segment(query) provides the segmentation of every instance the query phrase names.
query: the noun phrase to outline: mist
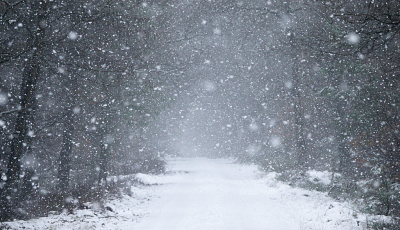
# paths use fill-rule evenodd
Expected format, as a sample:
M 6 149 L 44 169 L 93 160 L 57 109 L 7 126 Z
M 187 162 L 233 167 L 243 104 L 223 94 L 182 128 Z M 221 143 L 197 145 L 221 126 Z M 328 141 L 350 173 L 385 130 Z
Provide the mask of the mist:
M 251 0 L 227 0 L 97 1 L 85 0 L 73 2 L 31 0 L 27 1 L 2 1 L 0 7 L 0 150 L 0 201 L 1 221 L 47 216 L 50 211 L 72 212 L 86 203 L 99 200 L 129 190 L 137 175 L 168 175 L 170 162 L 195 158 L 202 164 L 228 159 L 235 163 L 254 165 L 262 173 L 276 173 L 277 177 L 290 185 L 323 191 L 336 199 L 363 200 L 362 213 L 389 216 L 398 222 L 400 206 L 398 202 L 400 170 L 399 105 L 399 2 L 386 0 L 373 1 Z M 314 175 L 324 171 L 332 177 L 326 185 L 311 185 L 305 175 Z M 125 179 L 125 186 L 118 182 L 120 177 Z M 187 160 L 196 168 L 202 168 Z

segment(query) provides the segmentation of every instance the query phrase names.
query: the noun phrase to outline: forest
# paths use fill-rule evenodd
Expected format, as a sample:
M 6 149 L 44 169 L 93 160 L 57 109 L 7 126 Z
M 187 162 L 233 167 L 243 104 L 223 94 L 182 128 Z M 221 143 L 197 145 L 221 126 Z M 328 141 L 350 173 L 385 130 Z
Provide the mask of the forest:
M 360 200 L 364 212 L 391 217 L 392 223 L 375 223 L 375 229 L 396 229 L 400 224 L 400 15 L 400 2 L 396 0 L 211 0 L 204 1 L 187 0 L 0 0 L 0 221 L 46 216 L 49 211 L 66 209 L 72 211 L 86 201 L 101 200 L 116 189 L 109 177 L 142 173 L 165 173 L 165 156 L 204 156 L 212 158 L 233 158 L 242 163 L 257 164 L 262 170 L 277 172 L 283 180 L 293 185 L 322 191 L 339 200 Z M 302 178 L 307 170 L 330 171 L 333 182 L 328 186 L 307 184 Z

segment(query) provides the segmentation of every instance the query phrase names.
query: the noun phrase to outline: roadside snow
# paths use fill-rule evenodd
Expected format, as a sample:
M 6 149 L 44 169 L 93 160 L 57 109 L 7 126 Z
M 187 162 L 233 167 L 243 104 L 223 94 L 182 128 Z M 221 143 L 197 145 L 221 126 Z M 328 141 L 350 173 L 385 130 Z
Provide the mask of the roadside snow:
M 110 207 L 107 209 L 101 208 L 101 204 L 98 203 L 88 204 L 89 209 L 77 210 L 72 215 L 65 213 L 58 215 L 51 214 L 47 217 L 43 217 L 26 221 L 19 220 L 19 221 L 8 222 L 4 223 L 13 229 L 46 230 L 44 229 L 58 230 L 105 229 L 103 230 L 120 229 L 131 229 L 131 226 L 136 223 L 148 213 L 147 206 L 149 202 L 153 199 L 156 193 L 157 186 L 149 186 L 150 182 L 139 177 L 137 179 L 147 185 L 135 185 L 130 188 L 131 196 L 127 195 L 117 198 L 112 198 L 104 202 L 103 207 Z M 148 177 L 159 178 L 165 177 L 164 175 L 156 176 L 149 175 Z
M 325 193 L 314 191 L 305 190 L 300 188 L 294 188 L 286 184 L 276 181 L 273 176 L 268 175 L 260 180 L 266 184 L 271 186 L 267 189 L 272 193 L 280 194 L 280 201 L 281 205 L 279 208 L 284 210 L 295 220 L 299 223 L 299 229 L 344 229 L 348 230 L 365 229 L 365 216 L 353 209 L 351 204 L 334 200 Z
M 165 175 L 152 175 L 140 174 L 136 175 L 137 179 L 152 186 L 135 186 L 131 188 L 132 196 L 125 195 L 119 199 L 108 200 L 104 205 L 109 207 L 114 211 L 101 211 L 98 204 L 92 204 L 91 209 L 83 210 L 78 210 L 72 215 L 62 214 L 24 221 L 16 221 L 6 223 L 14 229 L 100 229 L 175 230 L 183 229 L 188 230 L 225 230 L 251 230 L 298 229 L 303 230 L 310 229 L 338 229 L 353 230 L 364 229 L 365 217 L 353 210 L 349 204 L 337 202 L 324 193 L 295 188 L 275 180 L 276 173 L 263 174 L 254 166 L 233 164 L 231 160 L 196 158 L 178 158 L 169 160 L 169 172 Z
M 326 185 L 330 184 L 331 183 L 331 179 L 330 176 L 331 176 L 328 171 L 324 171 L 308 170 L 307 173 L 311 182 L 320 182 Z
M 324 185 L 328 185 L 332 182 L 331 181 L 333 175 L 335 179 L 336 178 L 341 176 L 342 175 L 338 173 L 334 173 L 336 174 L 332 175 L 332 172 L 324 171 L 308 170 L 307 173 L 310 181 L 314 183 L 316 182 L 320 182 L 324 184 Z

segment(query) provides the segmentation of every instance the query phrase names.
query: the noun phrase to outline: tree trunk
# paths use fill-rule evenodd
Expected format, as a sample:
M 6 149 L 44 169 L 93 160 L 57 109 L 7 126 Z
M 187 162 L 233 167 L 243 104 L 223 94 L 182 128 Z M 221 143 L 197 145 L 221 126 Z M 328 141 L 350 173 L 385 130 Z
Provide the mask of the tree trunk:
M 100 168 L 99 173 L 98 182 L 100 185 L 103 180 L 105 184 L 107 181 L 107 163 L 108 159 L 109 151 L 110 146 L 106 143 L 103 141 L 102 140 L 100 153 L 99 160 L 99 166 Z
M 104 104 L 106 104 L 106 106 L 102 106 L 101 111 L 101 115 L 102 123 L 100 127 L 100 146 L 99 165 L 99 169 L 98 184 L 100 185 L 103 180 L 105 184 L 106 182 L 107 184 L 107 169 L 108 157 L 110 148 L 110 144 L 111 140 L 110 141 L 108 136 L 109 132 L 109 118 L 110 120 L 109 111 L 109 103 L 107 99 Z
M 8 160 L 5 184 L 0 196 L 2 211 L 1 220 L 9 219 L 13 215 L 12 211 L 13 199 L 19 191 L 15 191 L 18 183 L 21 170 L 21 159 L 27 147 L 27 141 L 29 137 L 33 135 L 33 116 L 35 109 L 35 105 L 36 99 L 35 94 L 37 81 L 40 71 L 40 62 L 38 56 L 37 50 L 34 50 L 33 54 L 29 58 L 24 69 L 20 95 L 20 105 L 21 107 L 17 115 L 13 137 L 11 144 L 11 149 Z
M 350 153 L 347 146 L 346 140 L 346 136 L 347 136 L 345 132 L 346 128 L 345 129 L 346 123 L 345 110 L 346 102 L 344 99 L 338 98 L 336 104 L 336 109 L 337 119 L 339 123 L 336 128 L 337 129 L 336 133 L 337 143 L 338 144 L 337 149 L 339 161 L 339 169 L 338 167 L 339 172 L 345 175 L 351 175 L 351 162 Z
M 62 147 L 60 153 L 59 159 L 58 176 L 58 188 L 61 193 L 64 194 L 69 190 L 70 163 L 70 159 L 72 152 L 72 138 L 74 130 L 73 119 L 74 121 L 74 115 L 71 107 L 67 107 L 65 116 L 64 125 L 63 140 Z
M 11 142 L 6 174 L 6 180 L 3 188 L 0 193 L 0 220 L 7 220 L 19 214 L 13 210 L 16 200 L 20 192 L 18 189 L 19 177 L 21 173 L 21 158 L 28 148 L 30 150 L 30 138 L 34 135 L 33 115 L 35 111 L 36 97 L 36 85 L 39 77 L 41 64 L 41 55 L 40 53 L 43 48 L 42 40 L 44 39 L 45 32 L 45 28 L 39 25 L 46 19 L 47 2 L 42 1 L 38 1 L 31 10 L 31 18 L 30 22 L 36 30 L 27 41 L 26 49 L 28 54 L 27 59 L 24 64 L 24 68 L 22 74 L 22 78 L 20 96 L 20 106 L 15 123 L 14 133 Z
M 296 52 L 295 41 L 295 36 L 292 32 L 289 38 L 292 50 L 291 53 L 292 63 L 293 61 L 292 68 L 292 93 L 294 114 L 294 118 L 295 136 L 296 140 L 295 141 L 297 156 L 297 165 L 299 169 L 304 169 L 307 163 L 307 158 L 306 160 L 307 155 L 306 138 L 304 131 L 304 114 L 301 95 L 301 86 L 300 63 L 299 56 Z
M 304 114 L 302 105 L 301 101 L 300 86 L 300 82 L 299 67 L 296 59 L 295 61 L 292 79 L 293 89 L 294 112 L 294 120 L 296 144 L 297 156 L 297 164 L 300 169 L 302 169 L 306 166 L 307 162 L 307 156 L 306 139 L 304 131 Z

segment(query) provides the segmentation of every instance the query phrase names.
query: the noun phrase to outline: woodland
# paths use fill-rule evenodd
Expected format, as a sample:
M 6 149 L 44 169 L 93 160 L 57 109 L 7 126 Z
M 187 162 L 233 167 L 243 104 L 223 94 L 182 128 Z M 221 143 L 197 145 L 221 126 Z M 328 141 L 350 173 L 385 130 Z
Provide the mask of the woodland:
M 400 2 L 396 0 L 210 0 L 206 1 L 186 0 L 74 0 L 0 0 L 0 220 L 25 219 L 45 215 L 51 210 L 76 209 L 84 202 L 102 199 L 117 190 L 118 185 L 109 180 L 110 176 L 140 173 L 164 173 L 166 156 L 191 154 L 217 158 L 235 158 L 238 162 L 255 164 L 264 170 L 280 173 L 281 179 L 295 185 L 325 191 L 339 200 L 360 200 L 364 212 L 391 217 L 392 223 L 375 223 L 375 229 L 394 228 L 400 224 L 400 94 Z M 329 186 L 310 184 L 301 179 L 305 171 L 312 169 L 331 172 L 333 181 Z

